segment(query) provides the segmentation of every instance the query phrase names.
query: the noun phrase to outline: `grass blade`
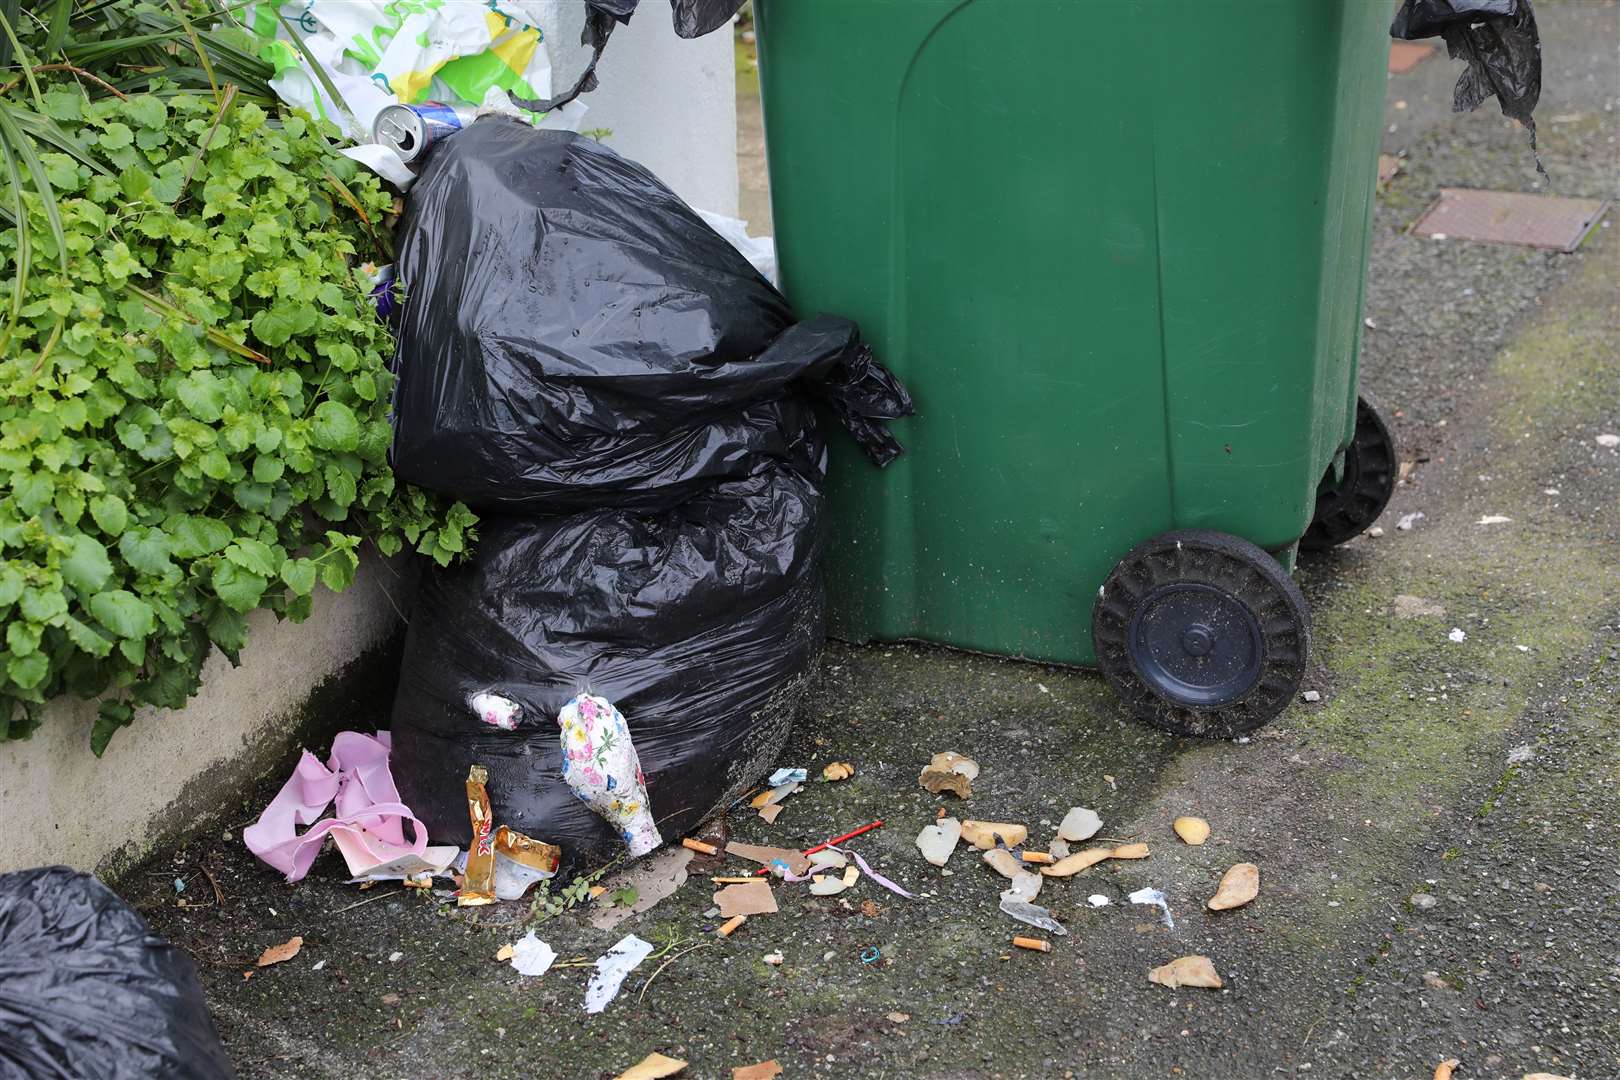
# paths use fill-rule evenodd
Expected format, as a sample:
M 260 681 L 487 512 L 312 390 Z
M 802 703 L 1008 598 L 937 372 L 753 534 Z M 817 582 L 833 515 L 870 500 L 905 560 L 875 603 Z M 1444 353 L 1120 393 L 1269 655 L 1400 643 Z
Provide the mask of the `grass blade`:
M 15 57 L 37 106 L 43 111 L 44 107 L 41 92 L 33 73 L 31 60 L 18 39 L 13 26 L 12 17 L 7 15 L 4 10 L 0 8 L 0 29 L 3 29 L 8 49 Z M 15 3 L 6 6 L 15 8 Z
M 66 38 L 70 24 L 74 0 L 55 0 L 50 9 L 47 34 L 42 51 L 47 58 L 56 52 Z
M 168 0 L 169 6 L 182 26 L 193 47 L 206 74 L 217 104 L 221 102 L 221 92 L 209 58 L 195 29 L 176 0 Z
M 0 354 L 8 349 L 15 325 L 20 316 L 27 285 L 32 255 L 21 173 L 18 167 L 15 148 L 7 131 L 0 126 L 0 161 L 10 182 L 13 198 L 13 211 L 17 234 L 11 303 L 3 333 L 0 333 Z
M 58 204 L 42 164 L 28 136 L 17 126 L 8 106 L 0 101 L 0 134 L 12 148 L 12 152 L 20 158 L 42 202 L 46 221 L 57 249 L 59 267 L 64 274 L 69 270 L 64 233 Z

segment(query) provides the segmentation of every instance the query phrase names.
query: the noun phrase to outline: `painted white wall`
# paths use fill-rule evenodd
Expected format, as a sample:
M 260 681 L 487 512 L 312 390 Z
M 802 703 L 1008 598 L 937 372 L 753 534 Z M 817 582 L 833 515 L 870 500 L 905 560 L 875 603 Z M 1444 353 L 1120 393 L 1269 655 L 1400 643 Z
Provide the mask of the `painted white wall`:
M 736 139 L 735 56 L 732 34 L 724 27 L 699 39 L 685 40 L 675 35 L 667 0 L 642 0 L 629 24 L 616 27 L 597 70 L 600 86 L 579 99 L 589 107 L 583 127 L 612 129 L 606 144 L 652 170 L 691 206 L 736 217 L 738 202 Z M 540 0 L 553 64 L 553 93 L 572 86 L 588 60 L 591 51 L 578 44 L 586 7 L 581 0 Z
M 312 616 L 302 624 L 279 622 L 266 610 L 250 615 L 250 637 L 236 669 L 217 651 L 206 663 L 202 688 L 184 710 L 140 710 L 131 725 L 117 733 L 99 761 L 87 747 L 96 704 L 68 697 L 52 703 L 41 726 L 30 739 L 0 743 L 0 872 L 58 863 L 93 872 L 115 853 L 127 858 L 186 830 L 195 823 L 176 819 L 172 809 L 188 784 L 202 782 L 198 796 L 234 814 L 239 784 L 254 779 L 240 767 L 250 756 L 262 763 L 280 755 L 312 690 L 368 650 L 383 643 L 399 623 L 394 604 L 381 588 L 397 592 L 398 570 L 379 561 L 365 561 L 350 588 L 338 596 L 319 589 Z

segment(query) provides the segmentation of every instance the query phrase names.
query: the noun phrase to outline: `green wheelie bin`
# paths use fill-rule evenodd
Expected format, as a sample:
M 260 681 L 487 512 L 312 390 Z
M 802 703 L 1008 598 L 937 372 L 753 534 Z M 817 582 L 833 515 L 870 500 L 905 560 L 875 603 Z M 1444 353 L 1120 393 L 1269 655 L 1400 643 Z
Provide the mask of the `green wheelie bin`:
M 1390 434 L 1357 390 L 1357 353 L 1392 5 L 1371 0 L 755 0 L 773 212 L 784 292 L 801 315 L 831 310 L 857 319 L 879 355 L 912 389 L 917 416 L 897 426 L 909 452 L 883 473 L 837 461 L 831 483 L 836 522 L 828 572 L 834 636 L 850 640 L 927 640 L 979 651 L 1100 667 L 1134 714 L 1176 732 L 1230 737 L 1266 723 L 1295 697 L 1311 641 L 1308 610 L 1289 574 L 1297 548 L 1330 546 L 1359 534 L 1383 511 L 1396 477 Z

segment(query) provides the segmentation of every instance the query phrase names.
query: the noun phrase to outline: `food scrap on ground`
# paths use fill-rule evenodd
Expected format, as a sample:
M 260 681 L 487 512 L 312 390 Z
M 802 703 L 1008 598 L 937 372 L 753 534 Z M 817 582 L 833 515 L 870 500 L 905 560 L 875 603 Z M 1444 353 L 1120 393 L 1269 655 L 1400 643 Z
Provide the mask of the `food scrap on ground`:
M 1151 970 L 1148 974 L 1149 981 L 1175 989 L 1181 986 L 1218 989 L 1224 985 L 1210 959 L 1200 955 L 1187 955 Z
M 920 785 L 935 795 L 949 792 L 964 800 L 972 795 L 971 783 L 979 774 L 979 765 L 972 759 L 951 751 L 936 753 L 918 777 Z
M 1257 897 L 1259 889 L 1259 869 L 1254 863 L 1239 863 L 1231 867 L 1223 876 L 1214 895 L 1206 904 L 1211 911 L 1229 910 L 1246 905 Z

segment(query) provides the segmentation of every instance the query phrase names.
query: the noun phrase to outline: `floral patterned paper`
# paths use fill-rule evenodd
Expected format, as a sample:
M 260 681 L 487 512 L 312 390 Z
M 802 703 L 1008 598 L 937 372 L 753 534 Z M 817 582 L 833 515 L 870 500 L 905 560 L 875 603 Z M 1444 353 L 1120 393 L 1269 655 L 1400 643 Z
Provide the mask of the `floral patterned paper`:
M 649 808 L 644 776 L 624 718 L 613 704 L 600 697 L 581 692 L 559 712 L 564 779 L 578 798 L 620 831 L 633 857 L 647 854 L 663 843 Z

